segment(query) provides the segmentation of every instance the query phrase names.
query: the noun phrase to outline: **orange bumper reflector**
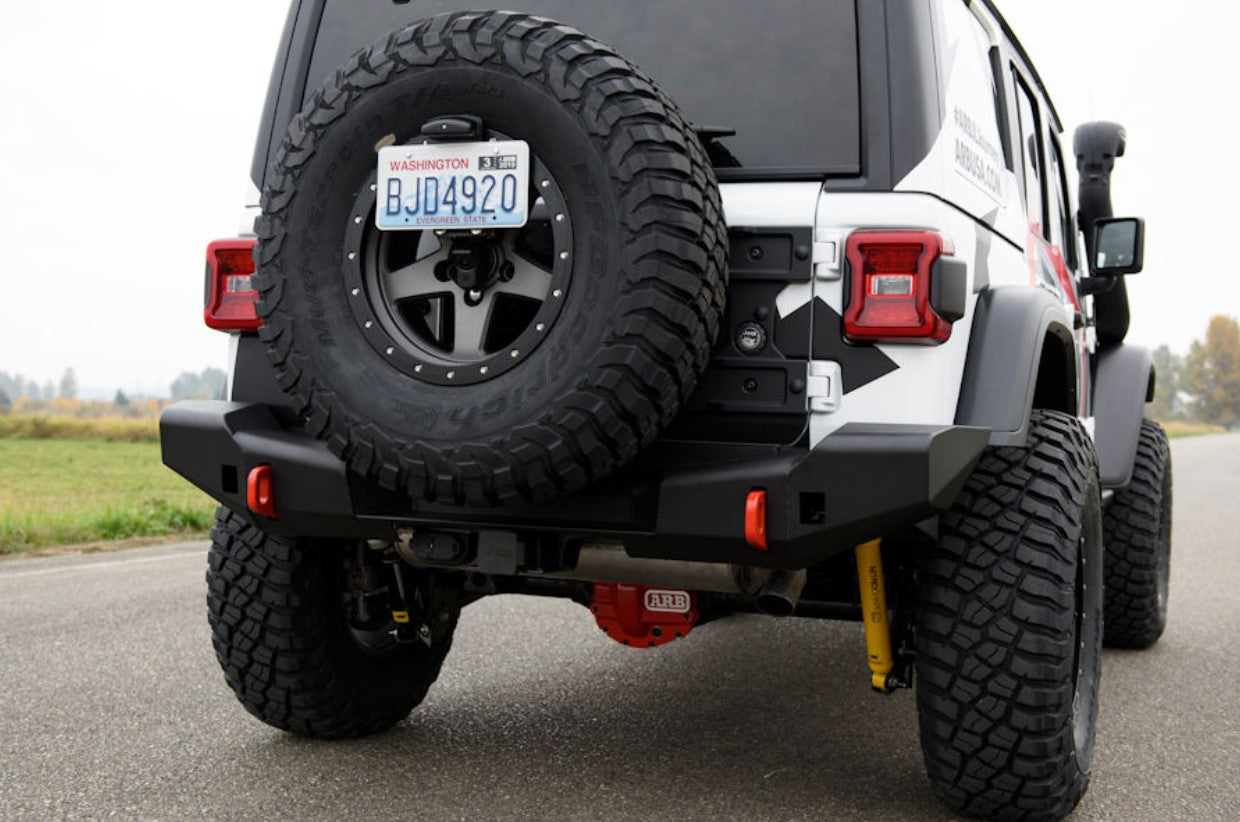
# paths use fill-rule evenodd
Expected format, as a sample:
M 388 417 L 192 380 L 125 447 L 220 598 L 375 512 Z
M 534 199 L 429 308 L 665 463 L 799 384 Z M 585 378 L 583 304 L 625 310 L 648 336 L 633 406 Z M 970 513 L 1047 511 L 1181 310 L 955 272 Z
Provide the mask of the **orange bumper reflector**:
M 249 472 L 247 483 L 247 500 L 250 511 L 272 519 L 278 519 L 274 502 L 272 472 L 271 465 L 258 465 Z
M 766 531 L 766 490 L 754 490 L 748 493 L 745 505 L 745 514 L 744 537 L 747 544 L 764 551 L 768 550 Z

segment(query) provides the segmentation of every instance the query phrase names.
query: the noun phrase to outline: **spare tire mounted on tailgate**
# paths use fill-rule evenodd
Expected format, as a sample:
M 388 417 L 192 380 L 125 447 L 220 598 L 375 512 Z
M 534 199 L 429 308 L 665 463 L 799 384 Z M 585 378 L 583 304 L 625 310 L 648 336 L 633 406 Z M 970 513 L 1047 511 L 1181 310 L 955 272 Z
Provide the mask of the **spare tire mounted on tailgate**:
M 627 461 L 672 420 L 705 366 L 722 310 L 726 277 L 726 232 L 714 174 L 688 122 L 648 77 L 609 48 L 568 27 L 524 15 L 498 12 L 442 15 L 392 33 L 334 73 L 291 124 L 264 190 L 257 254 L 262 336 L 282 387 L 313 430 L 353 469 L 415 499 L 479 506 L 542 500 L 581 488 Z M 522 141 L 529 146 L 529 188 L 506 193 L 529 217 L 521 228 L 380 231 L 376 226 L 376 203 L 387 209 L 390 189 L 377 190 L 377 152 L 384 147 L 415 145 L 447 136 L 470 141 Z M 476 179 L 456 194 L 480 197 Z

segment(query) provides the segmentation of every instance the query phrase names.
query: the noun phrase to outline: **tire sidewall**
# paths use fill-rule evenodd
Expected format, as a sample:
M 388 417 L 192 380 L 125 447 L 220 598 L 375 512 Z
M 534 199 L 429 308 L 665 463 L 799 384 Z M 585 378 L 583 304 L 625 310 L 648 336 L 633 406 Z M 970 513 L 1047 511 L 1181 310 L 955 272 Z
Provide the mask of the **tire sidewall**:
M 508 434 L 514 425 L 533 420 L 592 371 L 591 362 L 614 325 L 613 309 L 621 299 L 625 261 L 616 193 L 598 146 L 586 133 L 582 119 L 545 89 L 499 68 L 452 66 L 399 75 L 364 93 L 347 116 L 323 131 L 318 147 L 300 170 L 297 192 L 289 206 L 288 225 L 298 227 L 284 239 L 277 264 L 295 340 L 314 340 L 298 349 L 322 389 L 332 393 L 346 415 L 374 425 L 395 438 L 415 430 L 420 441 L 450 445 Z M 572 274 L 561 314 L 537 349 L 516 367 L 490 380 L 465 387 L 444 386 L 414 379 L 381 358 L 366 338 L 353 313 L 342 270 L 346 233 L 354 216 L 373 221 L 373 213 L 355 214 L 352 207 L 376 166 L 375 144 L 391 133 L 399 144 L 415 140 L 420 125 L 433 117 L 466 113 L 481 117 L 486 127 L 527 142 L 561 187 L 573 225 Z

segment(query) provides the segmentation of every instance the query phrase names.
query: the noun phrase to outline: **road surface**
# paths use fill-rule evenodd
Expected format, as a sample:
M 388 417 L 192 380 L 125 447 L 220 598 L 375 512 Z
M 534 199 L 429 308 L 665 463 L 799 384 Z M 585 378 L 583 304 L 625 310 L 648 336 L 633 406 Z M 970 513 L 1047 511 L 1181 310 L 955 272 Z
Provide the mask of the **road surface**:
M 205 545 L 196 543 L 119 553 L 0 562 L 0 818 L 131 817 L 144 818 L 709 819 L 945 819 L 922 774 L 912 694 L 871 695 L 859 625 L 750 617 L 722 621 L 658 651 L 627 650 L 603 638 L 584 609 L 570 603 L 517 597 L 494 598 L 467 608 L 442 677 L 413 717 L 380 737 L 341 743 L 308 742 L 271 729 L 246 715 L 225 685 L 212 655 L 205 615 Z M 1240 820 L 1240 434 L 1175 441 L 1175 522 L 1170 627 L 1155 650 L 1105 654 L 1093 785 L 1073 819 Z

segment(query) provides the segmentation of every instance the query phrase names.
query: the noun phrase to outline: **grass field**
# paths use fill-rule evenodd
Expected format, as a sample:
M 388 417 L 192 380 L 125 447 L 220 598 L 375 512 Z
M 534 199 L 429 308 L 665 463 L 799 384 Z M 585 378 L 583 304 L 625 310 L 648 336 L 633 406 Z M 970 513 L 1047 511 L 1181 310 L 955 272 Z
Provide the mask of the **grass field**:
M 9 554 L 45 546 L 171 534 L 198 535 L 209 530 L 215 502 L 162 465 L 158 442 L 134 442 L 97 440 L 0 438 L 0 553 Z
M 1226 429 L 1221 426 L 1209 424 L 1176 420 L 1161 422 L 1169 438 L 1190 437 L 1210 434 L 1223 433 Z

